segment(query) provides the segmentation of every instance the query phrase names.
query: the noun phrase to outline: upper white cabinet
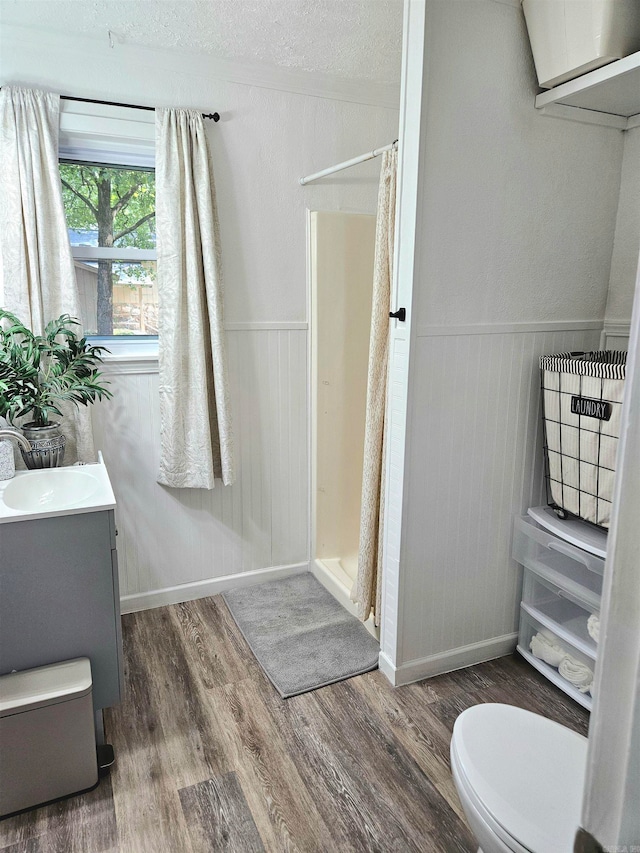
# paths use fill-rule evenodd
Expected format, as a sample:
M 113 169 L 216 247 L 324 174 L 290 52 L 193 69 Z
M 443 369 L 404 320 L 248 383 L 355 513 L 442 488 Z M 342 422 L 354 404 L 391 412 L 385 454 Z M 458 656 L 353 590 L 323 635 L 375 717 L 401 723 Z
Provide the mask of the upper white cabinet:
M 581 76 L 540 94 L 536 97 L 535 107 L 553 115 L 586 123 L 592 123 L 612 126 L 624 129 L 640 126 L 640 51 L 631 55 Z

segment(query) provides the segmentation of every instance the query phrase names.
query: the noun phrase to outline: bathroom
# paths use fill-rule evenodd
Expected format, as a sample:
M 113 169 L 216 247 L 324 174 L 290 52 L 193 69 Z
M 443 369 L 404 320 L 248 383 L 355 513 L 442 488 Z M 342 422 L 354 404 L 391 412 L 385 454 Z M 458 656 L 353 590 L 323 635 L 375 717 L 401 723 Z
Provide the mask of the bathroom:
M 545 502 L 537 359 L 545 353 L 629 348 L 640 239 L 640 126 L 616 116 L 596 124 L 592 113 L 561 105 L 535 109 L 538 82 L 519 0 L 378 0 L 238 2 L 3 0 L 0 4 L 0 83 L 128 105 L 191 107 L 221 116 L 205 123 L 216 189 L 224 283 L 224 333 L 235 444 L 236 483 L 209 489 L 169 488 L 159 485 L 160 419 L 157 343 L 118 336 L 101 368 L 114 396 L 91 407 L 94 447 L 102 452 L 115 495 L 120 612 L 123 616 L 125 688 L 121 704 L 105 711 L 105 734 L 116 749 L 116 764 L 95 791 L 0 822 L 0 850 L 207 850 L 202 797 L 209 786 L 249 834 L 235 849 L 478 849 L 459 804 L 448 764 L 451 728 L 457 715 L 472 704 L 502 702 L 534 710 L 586 733 L 588 714 L 516 656 L 522 571 L 511 555 L 514 518 Z M 351 589 L 317 569 L 316 559 L 343 559 L 350 554 L 318 553 L 317 395 L 326 387 L 315 366 L 313 220 L 333 216 L 373 223 L 377 209 L 381 156 L 301 186 L 299 179 L 397 140 L 398 164 L 394 285 L 390 309 L 406 308 L 408 320 L 389 323 L 388 476 L 379 670 L 332 687 L 281 701 L 261 674 L 220 597 L 230 589 L 312 573 L 349 607 Z M 581 826 L 606 846 L 640 844 L 632 823 L 639 780 L 618 778 L 606 755 L 637 754 L 637 657 L 621 655 L 616 628 L 631 624 L 639 593 L 624 571 L 637 549 L 637 466 L 618 481 L 626 498 L 615 533 L 621 583 L 609 592 L 621 611 L 604 648 L 596 735 Z M 153 147 L 153 114 L 64 100 L 60 130 L 60 150 L 111 153 L 110 161 L 139 166 Z M 636 395 L 626 451 L 631 461 L 638 430 Z M 393 789 L 391 807 L 383 798 L 385 773 Z M 177 646 L 177 637 L 191 637 L 191 648 Z

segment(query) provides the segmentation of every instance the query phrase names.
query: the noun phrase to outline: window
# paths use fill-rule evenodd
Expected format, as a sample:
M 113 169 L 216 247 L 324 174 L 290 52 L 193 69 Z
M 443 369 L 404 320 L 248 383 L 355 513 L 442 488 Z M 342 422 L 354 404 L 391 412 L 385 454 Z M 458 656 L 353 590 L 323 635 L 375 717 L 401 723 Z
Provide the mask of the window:
M 81 320 L 86 333 L 103 338 L 113 336 L 156 336 L 158 329 L 158 301 L 156 281 L 155 174 L 153 169 L 82 161 L 60 160 L 60 172 L 67 226 L 74 259 L 81 306 Z

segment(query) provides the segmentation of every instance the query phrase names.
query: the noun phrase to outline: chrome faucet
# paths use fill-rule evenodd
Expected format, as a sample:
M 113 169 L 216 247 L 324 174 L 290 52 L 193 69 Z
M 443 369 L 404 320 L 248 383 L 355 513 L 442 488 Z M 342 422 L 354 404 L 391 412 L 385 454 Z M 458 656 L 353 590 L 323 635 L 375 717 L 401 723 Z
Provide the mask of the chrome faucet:
M 17 441 L 18 444 L 21 445 L 24 450 L 28 452 L 32 450 L 31 444 L 25 436 L 16 429 L 8 428 L 0 428 L 0 440 L 11 438 Z

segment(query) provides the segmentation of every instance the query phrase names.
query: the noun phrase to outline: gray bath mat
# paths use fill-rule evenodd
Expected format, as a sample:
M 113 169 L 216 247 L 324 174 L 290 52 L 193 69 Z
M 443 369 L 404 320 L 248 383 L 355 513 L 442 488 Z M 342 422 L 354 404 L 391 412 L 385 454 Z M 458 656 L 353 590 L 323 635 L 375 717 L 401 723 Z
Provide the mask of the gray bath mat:
M 284 699 L 375 669 L 378 664 L 379 645 L 359 620 L 348 613 L 316 579 L 312 574 L 307 572 L 282 579 L 227 591 L 223 596 L 237 624 L 265 673 Z

